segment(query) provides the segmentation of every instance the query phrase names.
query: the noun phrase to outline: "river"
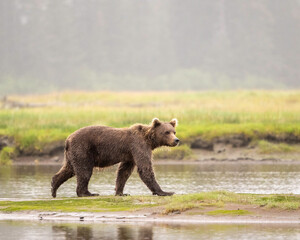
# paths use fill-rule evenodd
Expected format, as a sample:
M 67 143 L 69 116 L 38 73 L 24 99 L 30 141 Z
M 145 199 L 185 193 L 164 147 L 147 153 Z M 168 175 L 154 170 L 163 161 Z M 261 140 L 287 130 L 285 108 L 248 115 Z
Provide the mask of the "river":
M 170 164 L 155 164 L 155 169 L 156 177 L 163 190 L 168 191 L 173 191 L 178 194 L 193 193 L 205 191 L 210 191 L 223 190 L 240 193 L 256 193 L 260 194 L 283 193 L 287 193 L 300 194 L 300 164 L 268 164 L 238 163 Z M 59 170 L 60 166 L 30 165 L 23 166 L 17 165 L 0 167 L 0 199 L 14 199 L 51 198 L 50 191 L 50 187 L 51 177 Z M 113 195 L 116 175 L 116 167 L 101 170 L 95 170 L 90 182 L 89 187 L 90 191 L 104 195 Z M 124 193 L 128 193 L 132 195 L 147 195 L 152 194 L 142 182 L 135 170 L 133 174 L 129 179 L 125 187 Z M 74 177 L 62 185 L 59 189 L 57 195 L 59 197 L 76 197 L 76 178 Z

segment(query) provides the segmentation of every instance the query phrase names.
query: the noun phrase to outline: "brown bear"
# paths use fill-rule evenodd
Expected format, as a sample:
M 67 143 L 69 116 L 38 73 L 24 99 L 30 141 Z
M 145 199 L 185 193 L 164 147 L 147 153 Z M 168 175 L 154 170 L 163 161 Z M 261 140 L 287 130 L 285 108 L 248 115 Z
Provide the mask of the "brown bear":
M 135 166 L 137 166 L 137 170 L 140 177 L 147 187 L 152 191 L 153 195 L 166 196 L 173 195 L 173 192 L 164 192 L 156 181 L 152 165 L 152 150 L 161 146 L 168 146 L 173 147 L 178 145 L 179 140 L 176 136 L 175 128 L 178 120 L 174 119 L 169 122 L 162 122 L 155 117 L 150 125 L 136 124 L 128 128 L 115 128 L 104 126 L 92 126 L 81 128 L 70 135 L 67 139 L 65 145 L 65 157 L 64 164 L 60 170 L 53 176 L 51 184 L 52 186 L 52 195 L 55 199 L 57 189 L 66 181 L 75 175 L 77 176 L 77 188 L 76 192 L 79 197 L 88 196 L 98 196 L 98 194 L 93 194 L 88 191 L 88 184 L 92 174 L 94 167 L 104 168 L 119 163 L 116 182 L 115 194 L 122 196 L 124 187 Z

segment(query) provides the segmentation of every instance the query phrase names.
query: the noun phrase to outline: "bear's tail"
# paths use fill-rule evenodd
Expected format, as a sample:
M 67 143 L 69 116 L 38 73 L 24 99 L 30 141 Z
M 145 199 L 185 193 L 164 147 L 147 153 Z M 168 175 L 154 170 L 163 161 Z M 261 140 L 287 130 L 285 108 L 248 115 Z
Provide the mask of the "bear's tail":
M 69 155 L 70 148 L 70 144 L 68 140 L 68 138 L 65 143 L 64 154 L 63 166 L 70 167 L 72 167 L 70 163 L 68 158 L 69 158 L 68 154 Z
M 69 142 L 70 141 L 66 140 L 65 145 L 65 152 L 69 150 Z

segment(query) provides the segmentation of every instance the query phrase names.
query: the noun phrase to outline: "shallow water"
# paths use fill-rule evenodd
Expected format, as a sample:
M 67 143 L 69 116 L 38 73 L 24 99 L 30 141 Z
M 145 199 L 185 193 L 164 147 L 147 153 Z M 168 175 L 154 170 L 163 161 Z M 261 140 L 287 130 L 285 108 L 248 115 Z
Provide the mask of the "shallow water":
M 300 194 L 300 164 L 240 164 L 229 163 L 201 164 L 180 164 L 172 165 L 168 164 L 155 166 L 156 177 L 163 190 L 168 191 L 174 191 L 178 194 L 191 193 L 206 191 L 224 190 L 241 193 L 289 193 Z M 50 198 L 50 187 L 51 177 L 59 170 L 60 166 L 40 166 L 18 166 L 0 167 L 0 198 Z M 95 170 L 89 186 L 91 192 L 95 192 L 104 195 L 113 195 L 116 175 L 116 167 L 102 170 Z M 126 184 L 124 193 L 128 193 L 132 195 L 147 195 L 151 194 L 145 185 L 144 185 L 135 171 Z M 76 178 L 74 177 L 65 183 L 59 188 L 57 197 L 72 197 L 76 196 Z
M 236 239 L 240 240 L 247 239 L 289 239 L 291 240 L 300 238 L 300 230 L 299 225 L 259 224 L 199 224 L 195 225 L 149 224 L 116 224 L 94 223 L 86 223 L 82 222 L 76 223 L 71 223 L 16 221 L 0 221 L 0 229 L 1 235 L 5 240 L 16 239 L 55 239 L 59 240 L 70 239 L 97 239 L 108 240 L 112 239 L 123 240 L 127 239 L 134 240 L 150 240 L 187 239 L 191 240 L 196 239 Z

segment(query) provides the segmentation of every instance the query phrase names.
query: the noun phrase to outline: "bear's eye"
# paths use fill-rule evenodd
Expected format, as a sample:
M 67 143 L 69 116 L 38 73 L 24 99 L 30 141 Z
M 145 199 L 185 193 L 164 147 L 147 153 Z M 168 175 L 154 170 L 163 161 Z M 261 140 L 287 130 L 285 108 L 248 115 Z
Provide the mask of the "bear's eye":
M 171 133 L 168 131 L 165 132 L 166 136 L 167 135 Z
M 176 132 L 174 132 L 174 135 L 176 135 Z

